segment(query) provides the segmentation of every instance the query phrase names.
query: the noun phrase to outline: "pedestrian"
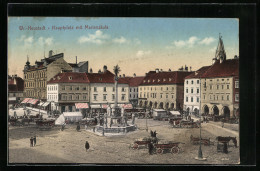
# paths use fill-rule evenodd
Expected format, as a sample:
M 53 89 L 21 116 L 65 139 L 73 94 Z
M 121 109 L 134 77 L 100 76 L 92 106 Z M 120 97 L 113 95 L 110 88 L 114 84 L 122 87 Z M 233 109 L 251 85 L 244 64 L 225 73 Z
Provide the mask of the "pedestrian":
M 63 131 L 65 127 L 65 123 L 63 123 L 61 130 L 62 131 Z
M 33 147 L 33 137 L 31 137 L 30 140 L 30 147 Z
M 154 132 L 154 137 L 156 137 L 156 133 L 157 134 L 155 130 Z
M 95 132 L 95 127 L 93 127 L 93 132 Z
M 224 121 L 222 119 L 222 129 L 224 126 Z
M 34 146 L 36 146 L 36 134 L 33 139 L 34 143 Z
M 151 129 L 150 134 L 152 138 L 153 136 L 153 131 Z
M 80 125 L 78 123 L 76 129 L 78 131 L 80 131 Z
M 153 144 L 151 143 L 148 144 L 148 150 L 150 151 L 148 151 L 150 155 L 152 155 L 153 149 Z
M 87 130 L 87 124 L 85 124 L 85 130 Z
M 88 141 L 86 141 L 85 146 L 86 152 L 87 152 L 90 146 Z

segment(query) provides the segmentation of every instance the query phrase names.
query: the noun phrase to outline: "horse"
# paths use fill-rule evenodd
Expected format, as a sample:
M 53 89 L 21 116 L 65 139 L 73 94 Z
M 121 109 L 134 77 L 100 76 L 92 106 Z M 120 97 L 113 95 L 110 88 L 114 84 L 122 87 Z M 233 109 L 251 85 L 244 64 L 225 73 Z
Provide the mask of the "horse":
M 216 140 L 219 142 L 227 142 L 229 146 L 229 141 L 232 140 L 235 147 L 237 147 L 237 142 L 236 137 L 229 137 L 231 136 L 227 137 L 218 136 L 217 138 L 216 136 Z

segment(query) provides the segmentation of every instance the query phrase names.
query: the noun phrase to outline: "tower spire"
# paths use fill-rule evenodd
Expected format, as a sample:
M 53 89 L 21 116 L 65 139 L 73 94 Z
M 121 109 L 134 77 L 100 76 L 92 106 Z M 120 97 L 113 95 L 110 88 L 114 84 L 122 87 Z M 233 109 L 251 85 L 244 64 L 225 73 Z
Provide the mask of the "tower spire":
M 222 61 L 226 60 L 226 55 L 223 42 L 221 34 L 219 32 L 219 40 L 218 45 L 216 50 L 215 59 Z

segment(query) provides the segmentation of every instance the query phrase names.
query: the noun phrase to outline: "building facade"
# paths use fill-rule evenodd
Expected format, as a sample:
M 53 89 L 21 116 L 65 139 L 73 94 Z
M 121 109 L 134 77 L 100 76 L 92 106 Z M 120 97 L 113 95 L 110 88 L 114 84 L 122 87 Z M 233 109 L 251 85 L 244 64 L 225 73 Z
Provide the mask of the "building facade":
M 237 113 L 239 113 L 239 60 L 237 56 L 234 57 L 234 59 L 226 59 L 226 56 L 222 39 L 220 36 L 218 46 L 214 60 L 214 64 L 201 76 L 201 95 L 202 95 L 201 99 L 202 113 L 216 115 L 222 115 L 226 118 L 232 117 L 236 117 Z
M 86 73 L 85 73 L 64 72 L 66 73 L 60 73 L 58 74 L 49 81 L 48 80 L 47 89 L 47 100 L 48 102 L 52 102 L 52 110 L 58 110 L 61 112 L 73 112 L 77 110 L 75 104 L 78 103 L 89 103 L 89 93 L 90 89 L 88 77 L 87 77 Z
M 138 102 L 140 107 L 150 108 L 154 109 L 177 110 L 181 110 L 183 109 L 183 105 L 184 91 L 183 93 L 184 85 L 184 78 L 192 73 L 193 72 L 183 71 L 173 71 L 165 72 L 157 70 L 155 71 L 151 71 L 147 74 L 138 88 L 139 90 L 139 98 Z
M 90 105 L 99 105 L 101 106 L 107 104 L 114 104 L 115 102 L 116 95 L 115 86 L 115 75 L 108 70 L 106 66 L 104 66 L 103 71 L 98 73 L 88 73 L 87 75 L 90 82 Z M 129 103 L 129 87 L 128 82 L 122 79 L 118 79 L 118 104 L 125 104 Z
M 28 58 L 24 69 L 24 97 L 31 98 L 40 99 L 44 101 L 48 100 L 47 99 L 47 89 L 46 91 L 47 86 L 47 82 L 57 74 L 61 72 L 70 71 L 72 71 L 72 67 L 63 59 L 63 53 L 55 55 L 52 55 L 52 51 L 50 51 L 49 56 L 48 58 L 41 59 L 41 61 L 36 61 L 34 66 L 30 65 L 29 59 Z
M 201 84 L 201 80 L 200 78 L 203 73 L 205 73 L 210 66 L 206 66 L 204 67 L 203 67 L 186 77 L 185 76 L 184 87 L 184 109 L 187 113 L 188 114 L 194 113 L 198 115 L 201 109 L 201 88 L 200 90 Z
M 9 76 L 8 74 L 8 104 L 13 104 L 21 102 L 21 101 L 23 98 L 24 84 L 24 80 L 16 75 Z

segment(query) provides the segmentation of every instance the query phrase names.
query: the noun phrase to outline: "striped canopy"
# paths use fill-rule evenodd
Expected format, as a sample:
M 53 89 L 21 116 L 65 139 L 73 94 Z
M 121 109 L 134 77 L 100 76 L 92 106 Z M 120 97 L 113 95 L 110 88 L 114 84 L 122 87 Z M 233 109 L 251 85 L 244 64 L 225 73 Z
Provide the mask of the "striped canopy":
M 26 98 L 20 103 L 28 103 L 28 101 L 29 101 L 33 98 Z
M 48 106 L 50 102 L 46 102 L 41 106 L 44 107 Z
M 102 104 L 102 108 L 105 109 L 109 108 L 108 107 L 108 105 L 106 104 Z
M 31 100 L 26 103 L 35 104 L 40 100 L 36 99 L 31 99 Z
M 76 108 L 79 109 L 84 109 L 89 108 L 88 103 L 75 103 Z
M 126 104 L 122 106 L 124 107 L 122 108 L 128 109 L 132 109 L 133 108 L 132 104 Z

